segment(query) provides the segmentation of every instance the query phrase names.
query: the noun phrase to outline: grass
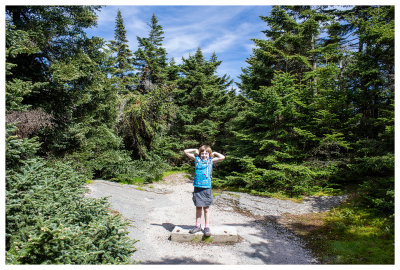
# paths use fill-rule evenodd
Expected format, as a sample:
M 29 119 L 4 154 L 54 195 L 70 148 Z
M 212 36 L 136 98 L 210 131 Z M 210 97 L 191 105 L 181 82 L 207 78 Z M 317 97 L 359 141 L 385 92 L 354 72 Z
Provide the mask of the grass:
M 290 229 L 305 240 L 308 246 L 323 264 L 394 264 L 394 223 L 393 216 L 390 217 L 374 212 L 370 209 L 363 208 L 357 205 L 359 198 L 355 197 L 343 205 L 328 212 L 316 213 L 300 215 L 291 215 L 287 214 L 277 218 L 276 222 Z
M 169 176 L 173 174 L 180 173 L 188 174 L 190 173 L 186 170 L 169 170 L 171 171 L 167 171 L 163 172 L 162 178 Z M 187 177 L 190 178 L 189 174 Z
M 126 184 L 135 184 L 140 185 L 145 183 L 145 179 L 138 177 L 135 178 L 127 180 L 124 180 L 119 183 Z
M 359 264 L 394 264 L 394 235 L 393 222 L 392 218 L 380 216 L 367 209 L 358 208 L 354 208 L 349 205 L 332 211 L 330 216 L 326 220 L 326 226 L 320 230 L 330 242 L 326 247 L 328 252 L 336 255 L 332 260 L 323 257 L 322 259 L 333 263 L 348 264 L 352 263 Z
M 140 177 L 131 178 L 125 177 L 121 179 L 117 178 L 111 178 L 110 181 L 117 182 L 122 184 L 139 185 L 141 186 L 142 185 L 159 181 L 166 177 L 177 173 L 181 173 L 188 174 L 188 171 L 186 170 L 172 170 L 168 171 L 164 171 L 161 177 L 151 180 L 150 181 Z M 190 175 L 185 175 L 185 177 L 190 178 Z M 154 188 L 152 185 L 150 188 Z

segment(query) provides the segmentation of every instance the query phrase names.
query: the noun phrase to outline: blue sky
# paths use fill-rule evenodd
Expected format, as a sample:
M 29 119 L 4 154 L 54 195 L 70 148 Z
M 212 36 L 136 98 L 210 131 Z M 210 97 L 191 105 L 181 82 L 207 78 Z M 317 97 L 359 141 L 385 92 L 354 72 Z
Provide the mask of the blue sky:
M 238 77 L 241 73 L 241 68 L 246 66 L 246 60 L 251 54 L 253 46 L 252 38 L 264 38 L 262 31 L 268 27 L 259 17 L 268 15 L 272 6 L 163 6 L 116 6 L 104 6 L 98 14 L 98 27 L 86 30 L 89 36 L 95 35 L 103 38 L 107 41 L 114 39 L 115 19 L 119 8 L 123 17 L 130 48 L 134 52 L 137 48 L 137 37 L 147 37 L 149 32 L 148 24 L 154 12 L 164 30 L 164 40 L 163 45 L 166 49 L 169 58 L 174 58 L 177 63 L 181 62 L 182 57 L 187 58 L 190 54 L 194 54 L 199 46 L 207 60 L 215 50 L 216 55 L 222 62 L 218 70 L 219 75 L 227 74 L 238 83 Z

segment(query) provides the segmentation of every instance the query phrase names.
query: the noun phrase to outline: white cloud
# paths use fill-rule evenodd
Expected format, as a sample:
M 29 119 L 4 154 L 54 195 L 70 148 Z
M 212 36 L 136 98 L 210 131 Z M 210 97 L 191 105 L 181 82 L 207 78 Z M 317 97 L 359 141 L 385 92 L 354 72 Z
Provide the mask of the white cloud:
M 129 35 L 132 36 L 140 36 L 142 37 L 148 34 L 149 30 L 149 29 L 148 25 L 137 17 L 131 17 L 125 21 L 124 22 L 127 33 L 130 32 Z
M 201 41 L 201 40 L 198 35 L 187 35 L 189 34 L 183 35 L 177 35 L 171 38 L 167 39 L 164 45 L 167 51 L 168 52 L 173 55 L 179 54 L 179 52 L 183 52 L 185 51 L 192 50 L 198 47 Z
M 148 26 L 152 14 L 155 13 L 164 31 L 164 37 L 163 46 L 166 50 L 169 58 L 173 57 L 178 64 L 182 62 L 182 57 L 188 58 L 189 54 L 193 55 L 200 46 L 205 57 L 208 58 L 214 51 L 217 55 L 218 59 L 223 61 L 218 70 L 218 74 L 227 74 L 236 80 L 240 72 L 240 68 L 246 65 L 245 58 L 250 56 L 254 45 L 250 38 L 262 38 L 263 34 L 259 31 L 265 30 L 266 24 L 256 17 L 260 15 L 266 15 L 262 7 L 256 8 L 249 6 L 137 6 L 107 6 L 100 11 L 98 25 L 98 31 L 105 40 L 113 39 L 115 24 L 118 8 L 120 9 L 123 17 L 130 48 L 134 52 L 137 48 L 137 36 L 146 37 L 150 30 Z
M 213 52 L 217 53 L 224 52 L 230 48 L 231 46 L 235 44 L 239 37 L 240 36 L 230 33 L 229 33 L 217 38 L 217 39 L 206 46 L 203 51 L 205 53 L 213 53 Z
M 250 24 L 245 24 L 237 29 L 229 30 L 232 26 L 232 19 L 248 7 L 234 7 L 209 6 L 207 7 L 200 7 L 193 9 L 189 13 L 179 14 L 179 16 L 171 17 L 167 16 L 165 19 L 166 24 L 164 28 L 166 38 L 164 43 L 167 50 L 171 55 L 178 55 L 181 51 L 181 56 L 186 51 L 190 49 L 195 50 L 200 46 L 202 49 L 203 53 L 219 53 L 227 51 L 232 46 L 240 39 L 243 38 L 243 27 L 249 28 Z M 177 26 L 176 22 L 182 22 L 186 22 Z

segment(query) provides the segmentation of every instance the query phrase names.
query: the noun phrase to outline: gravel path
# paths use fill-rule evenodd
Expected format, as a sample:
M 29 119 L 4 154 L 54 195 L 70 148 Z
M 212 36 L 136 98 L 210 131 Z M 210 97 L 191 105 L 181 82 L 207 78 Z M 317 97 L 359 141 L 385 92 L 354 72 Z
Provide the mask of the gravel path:
M 195 209 L 191 197 L 193 189 L 192 182 L 182 174 L 176 174 L 165 178 L 162 182 L 142 187 L 127 185 L 101 180 L 95 180 L 89 186 L 87 196 L 96 198 L 107 197 L 111 204 L 111 208 L 117 211 L 130 221 L 129 234 L 133 239 L 140 240 L 134 245 L 138 249 L 133 255 L 132 259 L 141 264 L 219 264 L 228 265 L 255 264 L 314 264 L 318 263 L 310 251 L 306 250 L 301 240 L 292 233 L 273 223 L 258 222 L 253 215 L 260 216 L 278 216 L 283 213 L 305 213 L 325 211 L 341 202 L 345 197 L 308 198 L 302 203 L 296 203 L 286 200 L 259 197 L 241 193 L 231 192 L 225 192 L 215 197 L 215 203 L 211 208 L 211 232 L 213 225 L 235 226 L 242 239 L 236 244 L 184 243 L 173 242 L 168 239 L 175 225 L 188 228 L 193 226 L 195 217 Z

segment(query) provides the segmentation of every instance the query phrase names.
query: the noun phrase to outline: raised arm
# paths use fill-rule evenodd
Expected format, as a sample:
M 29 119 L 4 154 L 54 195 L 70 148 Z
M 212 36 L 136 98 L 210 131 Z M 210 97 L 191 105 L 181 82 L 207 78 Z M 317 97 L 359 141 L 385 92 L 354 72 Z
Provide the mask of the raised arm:
M 212 154 L 213 158 L 213 163 L 216 163 L 224 160 L 225 158 L 225 156 L 217 152 L 213 152 Z
M 198 149 L 185 149 L 184 152 L 189 158 L 194 160 L 195 159 L 195 155 L 198 155 Z

